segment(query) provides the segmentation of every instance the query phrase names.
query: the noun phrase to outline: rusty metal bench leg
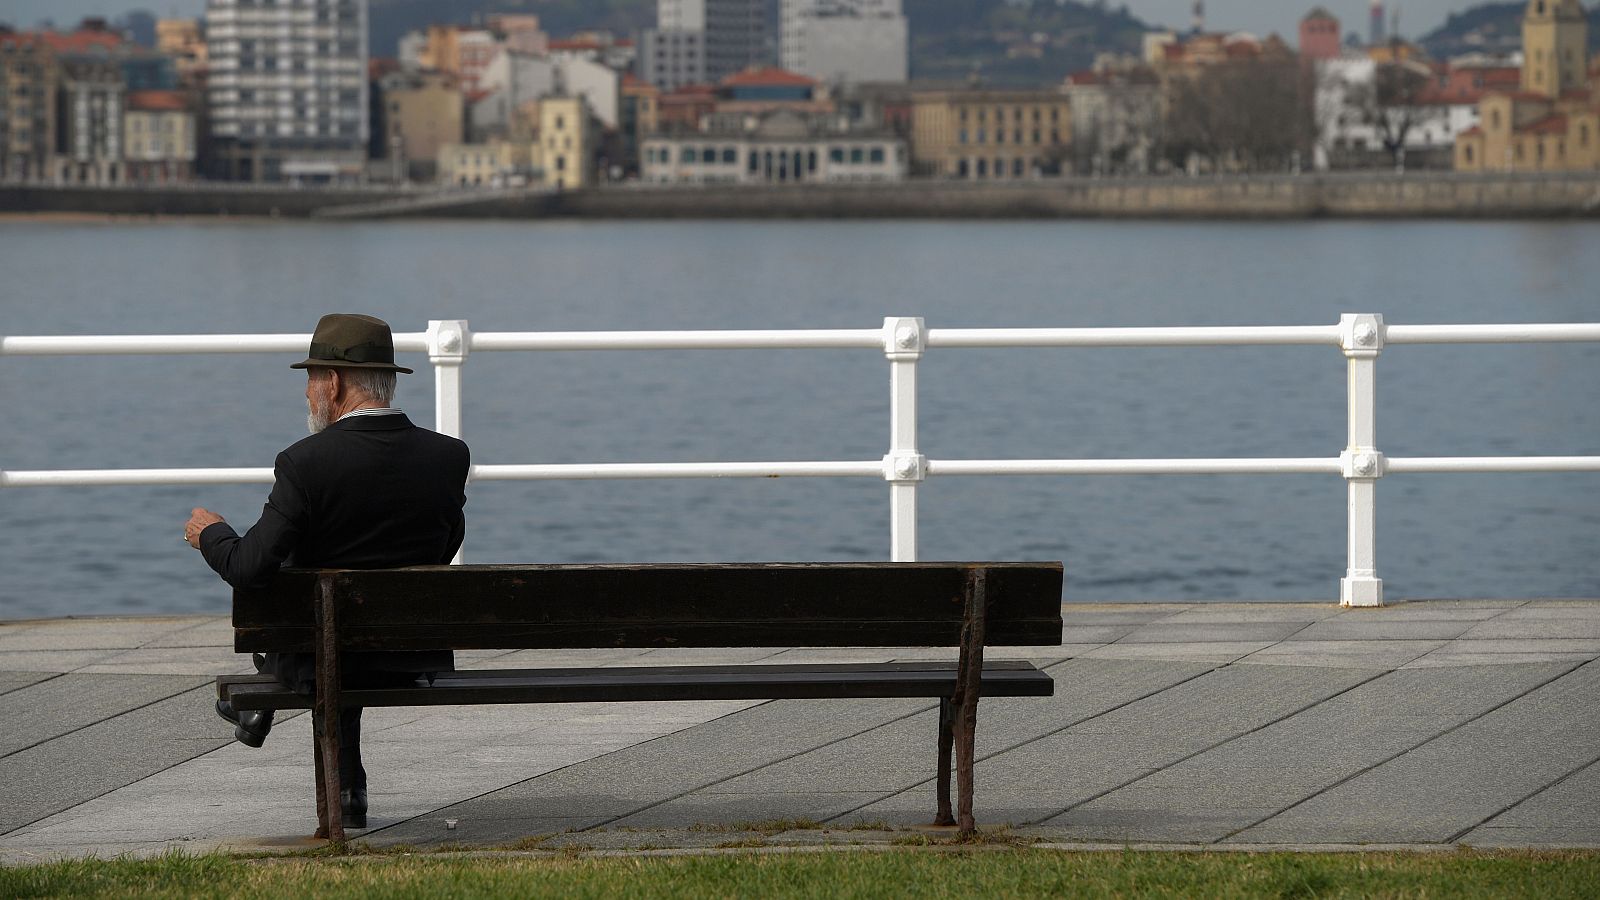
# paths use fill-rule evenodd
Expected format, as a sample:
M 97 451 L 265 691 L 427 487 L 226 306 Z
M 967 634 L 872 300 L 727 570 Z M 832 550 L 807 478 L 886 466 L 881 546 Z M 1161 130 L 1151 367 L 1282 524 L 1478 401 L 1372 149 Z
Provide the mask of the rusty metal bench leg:
M 940 698 L 939 705 L 937 782 L 937 810 L 934 824 L 940 826 L 955 825 L 955 819 L 952 812 L 950 791 L 951 785 L 951 758 L 954 739 L 954 720 L 951 698 Z
M 986 614 L 986 569 L 978 568 L 969 572 L 966 596 L 966 610 L 958 665 L 956 694 L 952 697 L 958 809 L 957 822 L 961 835 L 975 834 L 976 826 L 972 809 L 973 802 L 976 713 L 981 691 Z
M 346 840 L 342 822 L 340 774 L 339 769 L 340 674 L 333 576 L 325 575 L 319 579 L 317 608 L 318 638 L 316 649 L 316 688 L 313 715 L 313 723 L 317 768 L 319 823 L 318 837 L 324 837 L 336 844 L 341 844 Z

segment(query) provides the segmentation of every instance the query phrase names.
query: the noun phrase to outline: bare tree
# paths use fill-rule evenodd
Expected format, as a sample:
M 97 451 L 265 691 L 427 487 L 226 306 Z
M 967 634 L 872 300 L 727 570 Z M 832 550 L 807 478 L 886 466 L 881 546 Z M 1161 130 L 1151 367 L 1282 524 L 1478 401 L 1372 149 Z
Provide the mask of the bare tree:
M 1353 104 L 1359 111 L 1362 121 L 1371 126 L 1397 169 L 1401 167 L 1408 134 L 1422 117 L 1418 100 L 1431 84 L 1430 74 L 1426 66 L 1413 62 L 1392 62 L 1377 66 L 1372 84 L 1359 86 L 1352 94 Z
M 1178 167 L 1197 156 L 1217 167 L 1242 171 L 1265 171 L 1284 168 L 1308 146 L 1314 129 L 1309 86 L 1303 68 L 1292 60 L 1234 61 L 1210 66 L 1194 77 L 1176 79 L 1170 87 L 1164 155 Z

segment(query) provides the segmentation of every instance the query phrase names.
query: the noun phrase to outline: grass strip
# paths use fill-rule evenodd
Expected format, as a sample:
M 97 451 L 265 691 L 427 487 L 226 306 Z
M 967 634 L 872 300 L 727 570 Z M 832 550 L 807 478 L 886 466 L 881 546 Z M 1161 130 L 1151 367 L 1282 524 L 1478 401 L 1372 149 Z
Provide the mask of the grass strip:
M 1593 898 L 1600 881 L 1600 852 L 1290 853 L 1073 852 L 1022 848 L 939 848 L 810 853 L 607 857 L 449 856 L 313 857 L 253 861 L 222 855 L 173 855 L 147 860 L 89 860 L 0 869 L 0 897 L 137 897 L 298 898 L 313 896 L 392 898 L 452 898 L 554 896 L 578 898 L 718 898 L 751 896 L 809 898 L 947 897 L 1368 898 Z

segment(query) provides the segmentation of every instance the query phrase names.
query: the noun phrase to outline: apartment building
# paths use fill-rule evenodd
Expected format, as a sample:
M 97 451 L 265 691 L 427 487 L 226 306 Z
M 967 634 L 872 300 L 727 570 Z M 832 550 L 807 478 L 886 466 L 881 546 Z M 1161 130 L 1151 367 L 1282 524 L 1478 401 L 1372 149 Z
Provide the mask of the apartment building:
M 206 44 L 210 67 L 207 91 L 217 178 L 257 182 L 298 181 L 327 182 L 360 179 L 369 138 L 367 60 L 367 1 L 357 0 L 207 0 Z

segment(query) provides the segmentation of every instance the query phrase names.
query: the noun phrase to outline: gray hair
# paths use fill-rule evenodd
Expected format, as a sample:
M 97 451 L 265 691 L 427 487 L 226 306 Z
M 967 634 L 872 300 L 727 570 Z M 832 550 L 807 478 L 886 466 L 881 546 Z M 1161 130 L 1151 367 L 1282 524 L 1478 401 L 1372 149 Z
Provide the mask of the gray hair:
M 397 379 L 394 371 L 348 367 L 340 367 L 340 374 L 350 388 L 365 395 L 367 399 L 381 407 L 391 407 L 396 388 Z

